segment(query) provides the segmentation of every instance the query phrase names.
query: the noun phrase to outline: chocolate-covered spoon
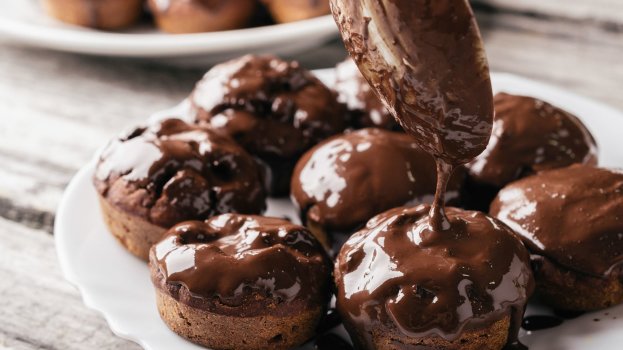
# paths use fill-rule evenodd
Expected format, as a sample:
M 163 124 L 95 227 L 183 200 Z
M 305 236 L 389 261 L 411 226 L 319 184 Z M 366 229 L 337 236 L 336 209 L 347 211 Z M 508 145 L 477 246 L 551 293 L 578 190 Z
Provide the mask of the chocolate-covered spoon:
M 464 0 L 331 0 L 332 11 L 347 48 L 365 77 L 388 108 L 406 130 L 417 138 L 419 145 L 430 153 L 450 164 L 466 163 L 484 150 L 489 140 L 493 118 L 493 100 L 488 66 L 479 30 L 469 3 Z
M 447 182 L 454 168 L 473 159 L 485 149 L 490 138 L 493 120 L 493 97 L 487 61 L 479 31 L 468 0 L 331 0 L 331 8 L 347 49 L 357 64 L 363 75 L 389 110 L 406 131 L 412 134 L 421 148 L 436 158 L 438 176 L 436 196 L 431 211 L 431 225 L 436 232 L 450 228 L 444 213 L 445 191 Z

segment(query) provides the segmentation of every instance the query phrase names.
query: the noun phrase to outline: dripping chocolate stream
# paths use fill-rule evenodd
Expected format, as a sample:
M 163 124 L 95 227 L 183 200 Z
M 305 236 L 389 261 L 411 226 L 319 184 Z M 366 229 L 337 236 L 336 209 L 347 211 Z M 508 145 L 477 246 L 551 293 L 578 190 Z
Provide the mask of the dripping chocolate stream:
M 438 158 L 436 159 L 437 179 L 436 190 L 434 199 L 429 216 L 430 216 L 430 224 L 434 231 L 437 232 L 445 231 L 450 229 L 450 223 L 445 213 L 445 201 L 446 189 L 450 178 L 454 170 L 454 166 L 445 162 L 444 160 Z
M 420 147 L 435 157 L 438 171 L 438 181 L 435 201 L 430 214 L 430 225 L 436 232 L 450 229 L 443 207 L 444 190 L 453 168 L 470 161 L 485 149 L 490 138 L 493 122 L 493 95 L 484 47 L 469 1 L 443 0 L 331 0 L 333 14 L 347 48 L 365 78 L 390 112 L 407 132 L 412 135 Z

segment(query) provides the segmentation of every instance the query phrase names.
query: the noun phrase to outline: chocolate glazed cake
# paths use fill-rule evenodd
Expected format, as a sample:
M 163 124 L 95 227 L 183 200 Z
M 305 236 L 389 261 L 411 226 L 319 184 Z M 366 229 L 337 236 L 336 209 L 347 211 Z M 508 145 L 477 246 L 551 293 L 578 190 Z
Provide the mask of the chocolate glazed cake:
M 332 10 L 347 48 L 363 74 L 388 109 L 419 146 L 434 157 L 437 167 L 436 195 L 432 205 L 391 211 L 381 214 L 346 242 L 336 261 L 337 306 L 351 336 L 361 349 L 502 349 L 505 345 L 519 347 L 517 336 L 523 311 L 533 288 L 533 280 L 525 247 L 509 228 L 484 214 L 444 207 L 445 190 L 453 170 L 477 157 L 487 147 L 493 124 L 493 96 L 486 57 L 475 18 L 467 0 L 391 0 L 363 1 L 331 0 Z
M 158 28 L 166 32 L 175 34 L 208 32 L 229 30 L 241 28 L 248 26 L 258 9 L 258 5 L 257 0 L 220 0 L 216 1 L 212 0 L 147 0 L 147 5 L 153 15 Z
M 345 106 L 338 102 L 336 94 L 327 87 L 310 72 L 300 67 L 297 62 L 287 62 L 271 56 L 253 56 L 249 55 L 216 66 L 198 83 L 190 99 L 197 110 L 197 122 L 208 125 L 215 130 L 233 137 L 250 153 L 255 156 L 268 167 L 269 173 L 270 192 L 274 195 L 286 195 L 289 190 L 290 179 L 295 163 L 302 154 L 323 139 L 343 131 L 346 126 L 346 115 Z
M 346 238 L 360 228 L 372 217 L 384 211 L 399 206 L 432 203 L 436 188 L 436 168 L 434 159 L 428 154 L 420 149 L 412 137 L 404 133 L 392 132 L 375 128 L 369 128 L 334 137 L 318 145 L 306 153 L 297 164 L 292 180 L 291 195 L 294 204 L 299 208 L 302 220 L 320 240 L 332 241 L 336 253 Z M 457 203 L 464 176 L 463 172 L 457 172 L 448 186 L 447 200 L 453 203 Z
M 498 93 L 494 99 L 496 113 L 492 136 L 485 151 L 468 164 L 469 176 L 465 196 L 467 207 L 488 212 L 490 203 L 500 189 L 511 182 L 544 170 L 560 168 L 576 163 L 597 165 L 597 145 L 592 135 L 579 119 L 571 114 L 546 102 L 530 97 Z
M 116 30 L 124 28 L 134 24 L 140 19 L 143 11 L 143 0 L 43 0 L 42 4 L 45 10 L 52 16 L 61 21 L 74 25 L 107 30 Z
M 281 219 L 231 214 L 226 214 L 201 222 L 197 221 L 182 223 L 171 229 L 159 243 L 152 248 L 150 255 L 150 265 L 153 283 L 156 288 L 158 308 L 162 318 L 173 331 L 195 343 L 214 349 L 291 349 L 311 339 L 330 299 L 331 263 L 323 248 L 308 230 Z
M 98 193 L 104 219 L 111 233 L 134 255 L 147 260 L 149 248 L 156 242 L 168 228 L 182 221 L 194 219 L 205 219 L 221 213 L 234 212 L 249 214 L 261 214 L 265 208 L 265 193 L 260 170 L 254 159 L 230 138 L 177 119 L 169 119 L 148 127 L 140 127 L 110 142 L 101 154 L 93 180 Z
M 586 165 L 574 165 L 566 168 L 546 171 L 510 184 L 500 192 L 491 207 L 491 214 L 507 224 L 520 235 L 531 252 L 538 293 L 544 301 L 557 309 L 583 311 L 605 308 L 623 302 L 623 172 L 598 168 Z
M 504 224 L 479 212 L 467 212 L 449 207 L 446 212 L 451 227 L 450 232 L 437 233 L 428 226 L 430 206 L 424 205 L 413 208 L 396 208 L 371 219 L 366 227 L 351 237 L 340 252 L 335 267 L 335 274 L 338 285 L 337 304 L 345 325 L 357 345 L 362 349 L 380 349 L 409 348 L 454 349 L 500 349 L 507 343 L 509 331 L 516 333 L 521 325 L 524 307 L 533 288 L 533 281 L 529 265 L 529 256 L 521 242 Z
M 265 4 L 275 21 L 279 23 L 284 23 L 302 20 L 329 14 L 329 0 L 259 0 Z

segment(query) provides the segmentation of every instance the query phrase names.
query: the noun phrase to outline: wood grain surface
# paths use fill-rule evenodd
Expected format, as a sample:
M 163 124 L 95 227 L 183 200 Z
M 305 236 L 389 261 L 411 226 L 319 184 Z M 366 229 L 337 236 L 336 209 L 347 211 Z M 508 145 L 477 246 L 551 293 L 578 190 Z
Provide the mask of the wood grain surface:
M 74 173 L 90 159 L 97 148 L 119 131 L 143 121 L 150 113 L 173 105 L 186 96 L 203 73 L 204 69 L 172 67 L 150 62 L 74 55 L 21 47 L 0 38 L 0 187 L 0 349 L 138 349 L 137 345 L 114 336 L 100 316 L 84 307 L 77 291 L 64 281 L 60 273 L 54 249 L 52 231 L 55 210 L 64 188 Z M 479 0 L 474 1 L 493 70 L 515 73 L 565 88 L 623 109 L 623 2 L 618 0 Z M 330 67 L 346 55 L 340 43 L 336 41 L 297 57 L 309 68 Z

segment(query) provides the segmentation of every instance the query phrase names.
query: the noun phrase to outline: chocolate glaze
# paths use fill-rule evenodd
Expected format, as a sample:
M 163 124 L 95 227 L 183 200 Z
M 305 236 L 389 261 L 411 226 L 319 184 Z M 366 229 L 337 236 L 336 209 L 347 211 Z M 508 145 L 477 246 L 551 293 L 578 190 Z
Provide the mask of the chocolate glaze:
M 287 62 L 271 56 L 253 56 L 249 55 L 216 66 L 210 70 L 198 84 L 191 96 L 191 100 L 197 110 L 197 121 L 209 124 L 213 129 L 231 136 L 237 141 L 250 153 L 260 158 L 272 171 L 273 193 L 281 194 L 287 193 L 291 172 L 298 157 L 318 142 L 345 129 L 346 125 L 346 113 L 345 106 L 338 102 L 336 94 L 296 62 Z
M 562 324 L 564 320 L 560 318 L 555 316 L 545 315 L 535 315 L 529 316 L 524 318 L 522 322 L 522 328 L 528 331 L 535 331 L 547 329 L 556 327 Z
M 485 151 L 468 165 L 470 178 L 476 182 L 500 188 L 517 179 L 545 170 L 564 167 L 574 163 L 597 164 L 597 148 L 594 138 L 578 118 L 546 102 L 530 97 L 512 95 L 502 93 L 495 95 L 494 104 L 496 113 L 492 137 Z
M 335 273 L 338 290 L 337 306 L 351 335 L 362 348 L 373 349 L 369 333 L 374 329 L 380 332 L 398 332 L 413 337 L 436 335 L 448 340 L 456 339 L 463 329 L 479 329 L 509 315 L 513 318 L 510 338 L 515 337 L 521 323 L 524 307 L 535 286 L 529 266 L 529 255 L 518 238 L 502 223 L 479 212 L 470 212 L 447 207 L 447 215 L 451 225 L 448 231 L 435 231 L 428 225 L 430 206 L 422 205 L 414 208 L 397 208 L 381 214 L 369 221 L 366 227 L 351 237 L 344 246 L 336 262 Z
M 330 333 L 328 334 L 322 335 L 317 338 L 314 343 L 314 350 L 352 350 L 353 348 L 351 345 L 339 336 L 335 334 Z
M 365 77 L 391 112 L 398 120 L 404 129 L 416 136 L 421 148 L 450 164 L 466 163 L 484 150 L 490 137 L 493 109 L 492 92 L 487 63 L 478 28 L 468 2 L 452 0 L 332 0 L 332 10 L 347 48 Z
M 348 58 L 336 66 L 336 82 L 334 87 L 338 94 L 339 101 L 346 104 L 350 113 L 350 124 L 352 128 L 359 129 L 369 127 L 377 127 L 394 131 L 399 131 L 403 130 L 377 96 L 371 87 L 361 74 L 358 68 L 352 59 Z
M 617 271 L 623 261 L 623 172 L 598 168 L 586 165 L 574 165 L 566 168 L 546 171 L 510 184 L 500 192 L 491 207 L 491 214 L 504 222 L 519 234 L 533 254 L 546 257 L 551 261 L 570 270 L 596 277 L 607 277 L 612 271 Z
M 338 326 L 342 323 L 341 317 L 335 308 L 330 308 L 323 317 L 316 330 L 316 334 L 323 334 L 329 331 Z
M 251 156 L 229 138 L 177 119 L 168 119 L 147 127 L 140 127 L 112 141 L 101 154 L 94 177 L 94 183 L 100 195 L 122 210 L 138 215 L 155 224 L 167 228 L 183 220 L 204 219 L 224 212 L 261 213 L 265 208 L 265 193 L 259 168 Z
M 154 284 L 181 302 L 194 307 L 222 314 L 242 317 L 266 314 L 277 316 L 283 313 L 297 313 L 303 308 L 325 307 L 329 300 L 331 269 L 330 261 L 322 247 L 307 229 L 282 219 L 232 214 L 225 214 L 209 219 L 204 222 L 196 221 L 181 223 L 172 228 L 150 252 L 150 265 Z
M 380 213 L 391 208 L 409 204 L 432 203 L 436 187 L 436 169 L 434 159 L 425 152 L 419 149 L 412 137 L 406 134 L 374 128 L 369 128 L 334 137 L 321 143 L 305 154 L 297 164 L 292 180 L 291 195 L 294 203 L 301 212 L 303 221 L 321 227 L 327 232 L 343 232 L 349 234 L 364 225 L 367 220 Z M 464 177 L 457 173 L 450 183 L 448 199 L 456 201 Z
M 554 309 L 553 311 L 556 316 L 563 319 L 568 320 L 577 318 L 585 314 L 587 312 L 583 311 L 571 310 L 566 310 Z

